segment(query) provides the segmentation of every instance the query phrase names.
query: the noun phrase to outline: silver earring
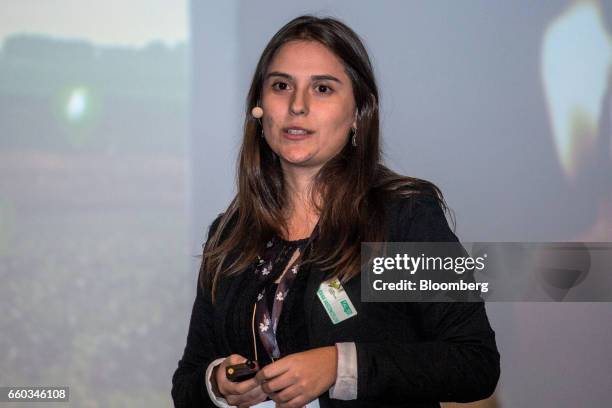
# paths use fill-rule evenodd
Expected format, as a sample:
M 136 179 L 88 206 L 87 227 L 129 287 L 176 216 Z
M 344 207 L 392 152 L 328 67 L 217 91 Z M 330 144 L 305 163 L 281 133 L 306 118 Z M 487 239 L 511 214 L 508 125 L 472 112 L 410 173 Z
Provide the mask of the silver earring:
M 357 135 L 357 130 L 356 128 L 352 128 L 353 132 L 352 139 L 352 145 L 355 147 L 357 147 L 356 137 Z

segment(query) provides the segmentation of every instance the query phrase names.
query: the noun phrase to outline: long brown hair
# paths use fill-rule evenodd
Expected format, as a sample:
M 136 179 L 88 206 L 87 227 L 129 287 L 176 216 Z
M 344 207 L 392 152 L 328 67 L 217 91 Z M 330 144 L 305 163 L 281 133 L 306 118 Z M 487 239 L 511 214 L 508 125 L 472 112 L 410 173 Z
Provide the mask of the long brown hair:
M 268 240 L 286 230 L 287 224 L 282 212 L 287 202 L 284 178 L 280 163 L 261 134 L 262 130 L 260 122 L 251 116 L 250 111 L 261 99 L 263 83 L 269 66 L 280 47 L 290 41 L 299 40 L 316 41 L 327 47 L 340 59 L 352 84 L 357 112 L 357 125 L 356 146 L 352 145 L 350 137 L 342 150 L 322 167 L 314 179 L 311 200 L 319 212 L 318 232 L 315 244 L 302 264 L 309 261 L 328 273 L 326 277 L 337 277 L 344 282 L 360 273 L 360 242 L 383 242 L 385 231 L 384 203 L 394 194 L 406 195 L 425 194 L 438 200 L 443 209 L 447 209 L 441 191 L 428 181 L 398 175 L 383 165 L 381 161 L 379 126 L 379 95 L 371 63 L 366 50 L 358 35 L 343 23 L 333 18 L 322 18 L 306 15 L 291 20 L 274 35 L 262 53 L 254 73 L 246 103 L 243 139 L 237 165 L 237 193 L 218 223 L 205 245 L 199 283 L 212 292 L 213 301 L 219 277 L 239 274 L 251 264 Z M 322 197 L 317 207 L 314 197 Z

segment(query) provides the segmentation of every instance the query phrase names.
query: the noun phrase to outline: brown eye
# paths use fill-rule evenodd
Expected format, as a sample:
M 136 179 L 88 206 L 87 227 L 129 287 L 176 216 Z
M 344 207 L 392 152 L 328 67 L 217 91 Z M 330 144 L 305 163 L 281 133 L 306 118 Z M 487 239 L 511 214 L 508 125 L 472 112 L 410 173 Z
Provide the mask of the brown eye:
M 272 85 L 272 87 L 273 89 L 278 90 L 285 90 L 288 88 L 288 84 L 283 82 L 277 82 Z
M 319 93 L 322 93 L 327 94 L 332 92 L 332 90 L 329 86 L 325 85 L 318 85 L 316 88 Z

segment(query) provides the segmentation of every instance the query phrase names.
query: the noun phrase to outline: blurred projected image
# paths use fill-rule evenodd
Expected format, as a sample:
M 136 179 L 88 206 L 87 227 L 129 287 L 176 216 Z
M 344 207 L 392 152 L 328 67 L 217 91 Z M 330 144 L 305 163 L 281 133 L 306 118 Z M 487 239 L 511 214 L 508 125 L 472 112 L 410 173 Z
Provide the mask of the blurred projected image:
M 185 321 L 173 318 L 189 309 L 190 289 L 188 278 L 176 279 L 177 275 L 189 276 L 185 184 L 185 149 L 188 133 L 188 50 L 185 1 L 123 2 L 87 2 L 2 1 L 0 14 L 0 274 L 4 283 L 0 284 L 0 386 L 69 385 L 71 407 L 139 407 L 170 406 L 168 379 L 176 362 L 176 344 L 183 340 Z
M 612 239 L 612 104 L 612 6 L 604 2 L 592 1 L 576 1 L 569 4 L 548 26 L 543 39 L 541 72 L 555 148 L 560 165 L 573 193 L 579 195 L 592 202 L 597 217 L 592 226 L 588 226 L 577 238 L 585 241 L 594 240 L 607 241 Z

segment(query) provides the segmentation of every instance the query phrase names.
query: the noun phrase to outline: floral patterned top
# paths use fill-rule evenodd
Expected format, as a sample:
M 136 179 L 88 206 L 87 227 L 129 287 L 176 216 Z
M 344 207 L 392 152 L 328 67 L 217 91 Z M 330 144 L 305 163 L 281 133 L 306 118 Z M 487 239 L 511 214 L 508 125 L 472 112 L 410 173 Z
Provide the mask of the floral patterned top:
M 265 245 L 270 250 L 243 273 L 239 289 L 241 294 L 228 312 L 228 319 L 225 324 L 232 350 L 241 350 L 237 353 L 249 359 L 255 359 L 255 354 L 253 348 L 253 329 L 252 325 L 253 311 L 253 306 L 261 297 L 265 296 L 269 312 L 273 310 L 275 296 L 282 296 L 283 307 L 279 319 L 276 334 L 276 339 L 280 353 L 280 357 L 307 349 L 307 335 L 303 301 L 303 294 L 305 289 L 308 272 L 307 267 L 296 269 L 297 274 L 288 292 L 276 294 L 277 282 L 296 250 L 304 247 L 309 238 L 291 241 L 276 237 Z M 271 329 L 271 327 L 260 327 L 256 321 L 255 334 L 255 339 L 260 367 L 271 363 L 271 359 L 258 334 L 259 329 Z M 293 272 L 289 269 L 287 273 Z

